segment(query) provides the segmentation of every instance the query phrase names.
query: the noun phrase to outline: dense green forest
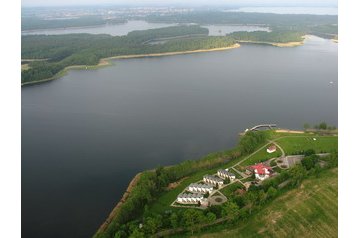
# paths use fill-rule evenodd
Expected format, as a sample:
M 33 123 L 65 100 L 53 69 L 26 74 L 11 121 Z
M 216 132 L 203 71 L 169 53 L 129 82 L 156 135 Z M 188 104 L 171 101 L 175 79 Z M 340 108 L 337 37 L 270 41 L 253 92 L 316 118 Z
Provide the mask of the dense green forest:
M 193 11 L 193 12 L 181 14 L 170 14 L 165 16 L 154 14 L 145 17 L 145 20 L 151 22 L 180 23 L 196 23 L 201 25 L 210 24 L 231 24 L 254 25 L 268 26 L 274 32 L 284 32 L 291 31 L 296 32 L 301 32 L 305 34 L 314 34 L 322 37 L 331 39 L 338 34 L 338 16 L 334 15 L 321 15 L 299 14 L 284 14 L 262 13 L 227 12 L 213 11 Z M 272 35 L 268 35 L 270 38 Z
M 305 34 L 304 32 L 288 31 L 283 31 L 265 32 L 261 31 L 247 32 L 241 31 L 243 32 L 236 32 L 229 34 L 228 35 L 239 41 L 243 41 L 264 42 L 280 43 L 293 42 L 298 42 L 302 41 L 302 36 L 306 35 Z
M 195 25 L 189 26 L 178 26 L 132 32 L 125 36 L 96 35 L 86 34 L 52 35 L 48 36 L 44 35 L 22 36 L 22 59 L 48 59 L 45 61 L 38 61 L 29 63 L 30 69 L 22 71 L 22 83 L 41 80 L 53 77 L 63 69 L 68 66 L 75 65 L 96 65 L 101 58 L 122 55 L 127 55 L 157 53 L 185 51 L 203 49 L 208 49 L 220 47 L 226 47 L 234 44 L 235 40 L 230 37 L 207 36 L 208 30 Z M 194 38 L 173 39 L 162 44 L 151 45 L 144 43 L 150 40 L 166 37 L 175 37 L 183 35 L 195 35 L 200 34 L 206 37 Z
M 79 27 L 94 26 L 108 24 L 112 24 L 125 23 L 127 20 L 118 18 L 110 19 L 104 19 L 100 16 L 84 16 L 76 18 L 70 19 L 56 19 L 50 20 L 44 19 L 34 16 L 28 16 L 22 17 L 21 24 L 21 30 L 24 31 L 42 29 L 64 28 L 73 27 Z

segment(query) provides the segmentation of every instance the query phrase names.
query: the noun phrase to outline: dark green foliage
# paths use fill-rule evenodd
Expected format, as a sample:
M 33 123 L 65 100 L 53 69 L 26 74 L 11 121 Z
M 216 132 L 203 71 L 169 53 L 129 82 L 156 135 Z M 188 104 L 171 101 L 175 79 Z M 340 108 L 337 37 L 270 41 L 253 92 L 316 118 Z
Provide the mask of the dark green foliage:
M 273 25 L 283 27 L 296 27 L 303 26 L 328 25 L 337 24 L 338 20 L 338 16 L 333 16 L 327 15 L 323 16 L 315 15 L 291 14 L 283 14 L 261 13 L 230 12 L 214 11 L 194 11 L 184 14 L 178 14 L 176 13 L 163 16 L 164 15 L 153 14 L 146 17 L 145 20 L 152 22 L 184 23 L 211 24 L 256 24 Z
M 257 147 L 257 146 L 266 141 L 267 136 L 266 132 L 262 131 L 247 131 L 244 136 L 241 138 L 238 146 L 242 154 L 248 154 L 253 152 Z
M 327 128 L 327 123 L 323 122 L 322 121 L 319 125 L 319 129 L 324 130 L 328 129 Z
M 303 152 L 304 156 L 308 156 L 315 155 L 316 154 L 315 150 L 311 149 L 307 149 L 309 150 L 306 150 Z
M 120 23 L 124 23 L 127 21 L 121 18 L 109 19 L 104 19 L 100 16 L 82 16 L 78 18 L 68 19 L 57 19 L 49 20 L 30 16 L 32 17 L 22 17 L 21 26 L 21 30 L 23 31 L 41 29 L 65 28 L 72 27 L 77 27 L 92 26 L 101 25 L 109 23 L 113 24 Z
M 247 32 L 244 31 L 240 32 L 235 32 L 228 35 L 239 41 L 244 41 L 263 42 L 278 43 L 295 42 L 299 42 L 303 40 L 302 38 L 305 34 L 304 32 L 286 31 L 277 31 L 267 32 L 261 31 Z
M 314 168 L 317 162 L 319 157 L 317 155 L 314 154 L 307 156 L 301 160 L 302 165 L 307 169 L 305 170 L 309 170 L 313 168 Z

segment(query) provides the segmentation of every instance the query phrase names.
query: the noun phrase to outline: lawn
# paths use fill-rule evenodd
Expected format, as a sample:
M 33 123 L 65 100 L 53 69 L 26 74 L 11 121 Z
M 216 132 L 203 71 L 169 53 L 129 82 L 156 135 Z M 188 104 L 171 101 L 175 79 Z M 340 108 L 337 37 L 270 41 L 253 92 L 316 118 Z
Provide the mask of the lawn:
M 282 147 L 286 154 L 300 154 L 303 150 L 314 149 L 317 153 L 338 151 L 338 137 L 336 136 L 326 136 L 308 135 L 310 136 L 298 137 L 286 137 L 276 140 L 276 144 L 277 143 Z M 316 140 L 313 139 L 315 138 Z
M 302 185 L 298 188 L 290 191 L 280 196 L 260 211 L 245 221 L 232 228 L 227 229 L 209 234 L 198 236 L 204 238 L 227 237 L 313 237 L 338 237 L 338 169 L 335 168 L 324 172 L 318 178 L 312 177 L 304 181 Z
M 242 163 L 239 165 L 244 166 L 254 165 L 256 163 L 262 162 L 270 159 L 276 157 L 280 157 L 281 155 L 281 153 L 279 149 L 278 148 L 276 152 L 269 154 L 266 150 L 267 148 L 265 147 L 250 157 Z
M 235 195 L 233 194 L 239 189 L 243 189 L 244 187 L 241 183 L 237 182 L 234 183 L 220 190 L 220 192 L 224 194 L 227 198 L 229 198 Z

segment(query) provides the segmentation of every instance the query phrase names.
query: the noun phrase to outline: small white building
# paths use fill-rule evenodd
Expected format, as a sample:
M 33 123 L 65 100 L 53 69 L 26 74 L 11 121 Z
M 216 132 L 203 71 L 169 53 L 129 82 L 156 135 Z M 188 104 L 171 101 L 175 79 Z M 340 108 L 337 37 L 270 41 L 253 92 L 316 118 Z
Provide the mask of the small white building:
M 204 195 L 199 193 L 192 194 L 188 193 L 182 193 L 177 196 L 177 198 L 176 202 L 183 204 L 198 204 L 199 201 L 201 203 L 204 199 Z
M 223 169 L 217 171 L 217 175 L 221 178 L 225 179 L 228 178 L 232 181 L 235 180 L 236 177 L 235 174 L 232 173 L 226 170 L 221 170 Z
M 213 187 L 212 185 L 204 184 L 193 183 L 191 184 L 187 187 L 188 192 L 189 191 L 195 193 L 209 193 L 209 194 L 213 192 Z
M 273 144 L 271 145 L 267 148 L 267 152 L 270 153 L 272 153 L 276 151 L 276 146 Z
M 214 186 L 218 185 L 219 187 L 223 185 L 224 184 L 224 180 L 215 176 L 211 175 L 206 175 L 203 177 L 203 181 L 208 184 L 214 185 Z

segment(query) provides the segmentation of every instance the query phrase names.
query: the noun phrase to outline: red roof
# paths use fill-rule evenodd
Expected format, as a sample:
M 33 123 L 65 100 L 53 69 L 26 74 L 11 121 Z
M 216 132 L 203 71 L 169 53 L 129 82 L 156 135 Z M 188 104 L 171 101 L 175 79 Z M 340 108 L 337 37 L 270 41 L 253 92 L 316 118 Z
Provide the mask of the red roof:
M 273 169 L 269 166 L 267 166 L 262 163 L 258 163 L 260 164 L 257 164 L 249 167 L 252 169 L 257 171 L 255 171 L 256 173 L 261 175 L 266 174 L 266 171 L 270 171 Z

